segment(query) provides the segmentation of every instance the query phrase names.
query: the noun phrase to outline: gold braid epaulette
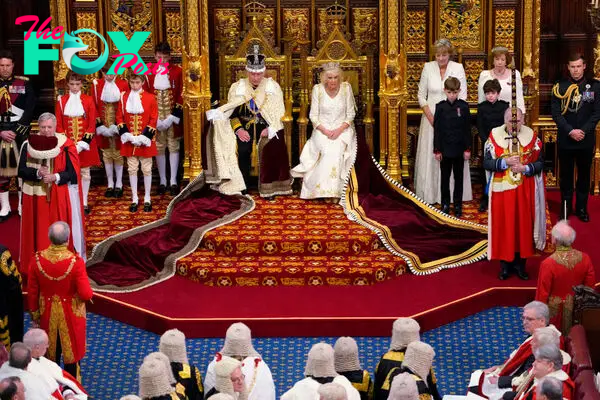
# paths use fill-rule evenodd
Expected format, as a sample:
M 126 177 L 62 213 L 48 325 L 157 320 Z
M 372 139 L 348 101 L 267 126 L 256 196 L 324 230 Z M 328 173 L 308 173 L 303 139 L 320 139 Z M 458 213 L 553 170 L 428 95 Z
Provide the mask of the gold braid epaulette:
M 20 76 L 16 75 L 13 77 L 16 79 L 20 79 L 25 81 L 29 81 L 29 77 L 24 76 Z
M 564 115 L 568 111 L 568 107 L 573 97 L 573 95 L 578 96 L 580 95 L 579 88 L 578 84 L 571 84 L 567 89 L 564 95 L 561 95 L 559 89 L 559 83 L 556 83 L 552 89 L 553 95 L 561 100 L 561 114 Z

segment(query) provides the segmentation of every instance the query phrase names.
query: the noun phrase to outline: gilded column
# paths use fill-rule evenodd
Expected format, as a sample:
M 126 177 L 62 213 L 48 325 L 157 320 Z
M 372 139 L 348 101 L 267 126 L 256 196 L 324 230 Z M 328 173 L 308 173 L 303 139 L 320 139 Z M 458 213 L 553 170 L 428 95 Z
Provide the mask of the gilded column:
M 532 125 L 539 120 L 539 54 L 541 27 L 541 0 L 525 0 L 523 8 L 523 62 L 522 75 L 525 91 L 525 95 L 528 124 Z
M 69 20 L 67 17 L 68 8 L 69 8 L 66 0 L 50 0 L 50 13 L 53 21 L 52 26 L 61 26 L 65 27 L 66 32 L 70 32 L 73 30 Z M 64 63 L 61 58 L 57 61 L 53 61 L 53 74 L 55 83 L 65 79 L 69 70 L 65 63 Z M 58 96 L 57 88 L 55 84 L 54 93 L 54 99 Z M 51 46 L 60 51 L 60 44 L 55 44 Z
M 184 179 L 193 179 L 202 172 L 201 137 L 206 125 L 205 113 L 210 107 L 210 85 L 208 55 L 208 7 L 207 0 L 182 0 L 182 6 L 184 42 L 182 57 L 182 65 L 185 72 L 183 97 L 184 101 L 185 122 L 184 137 L 185 148 L 184 161 Z

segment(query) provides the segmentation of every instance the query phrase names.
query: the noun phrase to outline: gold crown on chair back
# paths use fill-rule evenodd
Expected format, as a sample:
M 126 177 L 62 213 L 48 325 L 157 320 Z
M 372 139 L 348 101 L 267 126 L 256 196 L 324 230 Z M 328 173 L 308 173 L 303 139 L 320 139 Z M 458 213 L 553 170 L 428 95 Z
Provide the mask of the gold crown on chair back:
M 340 68 L 340 64 L 336 62 L 329 62 L 322 65 L 322 71 L 325 72 L 333 71 L 341 69 Z

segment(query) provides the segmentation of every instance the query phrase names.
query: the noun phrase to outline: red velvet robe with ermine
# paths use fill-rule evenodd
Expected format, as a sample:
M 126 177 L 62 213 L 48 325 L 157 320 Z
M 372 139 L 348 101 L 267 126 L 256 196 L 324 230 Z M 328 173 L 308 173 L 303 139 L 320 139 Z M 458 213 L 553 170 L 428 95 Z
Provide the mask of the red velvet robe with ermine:
M 48 353 L 51 360 L 57 362 L 53 358 L 56 353 L 57 339 L 60 341 L 64 362 L 69 364 L 76 363 L 84 357 L 86 346 L 86 313 L 85 302 L 90 300 L 93 294 L 86 271 L 85 263 L 82 258 L 68 250 L 66 246 L 57 246 L 53 245 L 45 250 L 36 253 L 29 266 L 28 297 L 28 305 L 34 319 L 39 318 L 40 328 L 48 332 L 49 342 Z
M 101 164 L 97 147 L 95 135 L 96 107 L 92 97 L 82 93 L 80 97 L 84 111 L 84 115 L 79 117 L 71 117 L 64 115 L 64 110 L 70 96 L 69 94 L 64 95 L 59 97 L 56 103 L 55 112 L 57 121 L 56 132 L 64 134 L 76 144 L 81 140 L 89 144 L 89 150 L 82 150 L 79 154 L 80 167 L 84 168 L 92 166 L 100 166 Z
M 135 146 L 130 142 L 122 143 L 121 148 L 121 155 L 127 157 L 133 156 L 150 158 L 157 155 L 156 142 L 155 134 L 158 115 L 157 103 L 154 95 L 142 90 L 140 94 L 141 98 L 141 103 L 144 110 L 143 114 L 130 114 L 126 108 L 127 101 L 132 92 L 130 91 L 121 95 L 121 100 L 117 109 L 116 116 L 117 124 L 120 131 L 124 129 L 129 132 L 134 136 L 145 134 L 151 139 L 151 146 Z
M 183 75 L 181 66 L 170 64 L 168 73 L 170 85 L 170 92 L 171 104 L 168 106 L 172 109 L 171 113 L 178 117 L 181 117 L 183 110 L 183 99 L 182 95 L 183 91 Z M 143 87 L 144 91 L 155 94 L 158 98 L 157 94 L 158 90 L 154 88 L 155 74 L 145 75 L 144 87 Z M 183 133 L 181 120 L 179 124 L 172 123 L 174 137 L 181 137 Z
M 42 138 L 32 135 L 29 140 L 23 144 L 19 164 L 19 177 L 23 179 L 20 262 L 21 273 L 26 274 L 31 258 L 35 252 L 47 248 L 50 244 L 48 237 L 48 230 L 51 224 L 58 221 L 65 221 L 71 227 L 70 249 L 75 251 L 73 236 L 74 229 L 79 229 L 84 242 L 83 232 L 84 220 L 81 188 L 79 184 L 78 204 L 72 204 L 68 185 L 79 182 L 80 176 L 80 169 L 77 151 L 73 142 L 64 135 L 60 134 L 55 134 L 58 140 L 55 148 L 45 151 L 41 146 L 36 150 L 33 143 Z M 36 172 L 42 164 L 50 166 L 50 172 L 61 174 L 67 170 L 67 155 L 76 176 L 75 182 L 70 182 L 63 179 L 57 184 L 53 183 L 46 185 L 36 176 Z M 81 218 L 81 227 L 74 227 L 73 222 L 73 207 L 79 207 L 79 214 Z M 35 157 L 46 157 L 45 159 Z
M 575 384 L 566 372 L 561 369 L 548 373 L 545 377 L 551 377 L 557 379 L 563 383 L 563 400 L 569 400 L 573 399 L 574 392 L 575 388 Z M 522 391 L 522 393 L 518 393 L 514 400 L 536 400 L 537 394 L 537 386 L 538 380 L 537 377 L 528 389 Z
M 484 167 L 492 172 L 489 190 L 490 202 L 488 224 L 488 258 L 512 262 L 515 258 L 515 254 L 519 252 L 520 258 L 528 258 L 534 255 L 536 249 L 543 250 L 545 243 L 545 200 L 541 171 L 543 167 L 542 144 L 536 132 L 523 125 L 518 135 L 518 144 L 514 148 L 505 124 L 492 130 L 485 146 Z M 513 173 L 510 168 L 503 170 L 499 167 L 503 158 L 509 157 L 514 154 L 519 154 L 520 162 L 529 168 L 533 168 L 534 174 L 529 176 L 524 173 Z
M 93 82 L 94 89 L 93 90 L 95 106 L 96 106 L 96 126 L 103 125 L 108 128 L 112 124 L 117 125 L 116 120 L 116 110 L 118 107 L 119 101 L 110 104 L 114 107 L 114 113 L 108 112 L 106 103 L 101 99 L 103 90 L 106 82 L 104 78 L 102 79 L 95 79 Z M 121 143 L 118 133 L 113 136 L 107 137 L 96 134 L 97 146 L 102 149 L 110 148 L 114 144 L 114 149 L 120 149 Z M 129 87 L 127 82 L 117 76 L 114 81 L 121 93 L 129 91 Z
M 587 254 L 569 247 L 558 247 L 555 252 L 541 263 L 536 290 L 536 300 L 547 303 L 550 311 L 550 322 L 559 328 L 563 334 L 567 334 L 572 325 L 573 300 L 574 296 L 573 287 L 582 284 L 589 287 L 594 287 L 596 280 L 596 274 L 590 258 Z

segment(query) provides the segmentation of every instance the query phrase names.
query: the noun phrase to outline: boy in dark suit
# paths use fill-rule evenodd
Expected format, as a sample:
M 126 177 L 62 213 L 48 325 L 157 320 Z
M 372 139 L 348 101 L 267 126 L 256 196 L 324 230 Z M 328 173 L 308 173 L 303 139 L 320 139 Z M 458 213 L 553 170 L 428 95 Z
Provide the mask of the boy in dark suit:
M 477 124 L 479 136 L 484 146 L 492 129 L 504 124 L 504 113 L 509 107 L 509 103 L 503 100 L 497 100 L 501 90 L 501 85 L 497 79 L 485 81 L 483 88 L 485 94 L 486 100 L 478 104 L 477 113 Z M 479 208 L 479 212 L 487 211 L 488 205 L 487 178 L 486 180 Z
M 460 88 L 460 81 L 454 77 L 450 77 L 444 83 L 444 89 L 447 99 L 437 103 L 434 118 L 434 157 L 440 162 L 441 176 L 441 192 L 442 212 L 449 213 L 450 205 L 450 176 L 453 171 L 455 181 L 453 194 L 454 202 L 454 212 L 456 217 L 462 217 L 463 180 L 464 160 L 470 160 L 470 144 L 471 140 L 470 129 L 470 118 L 468 105 L 464 100 L 458 99 Z

